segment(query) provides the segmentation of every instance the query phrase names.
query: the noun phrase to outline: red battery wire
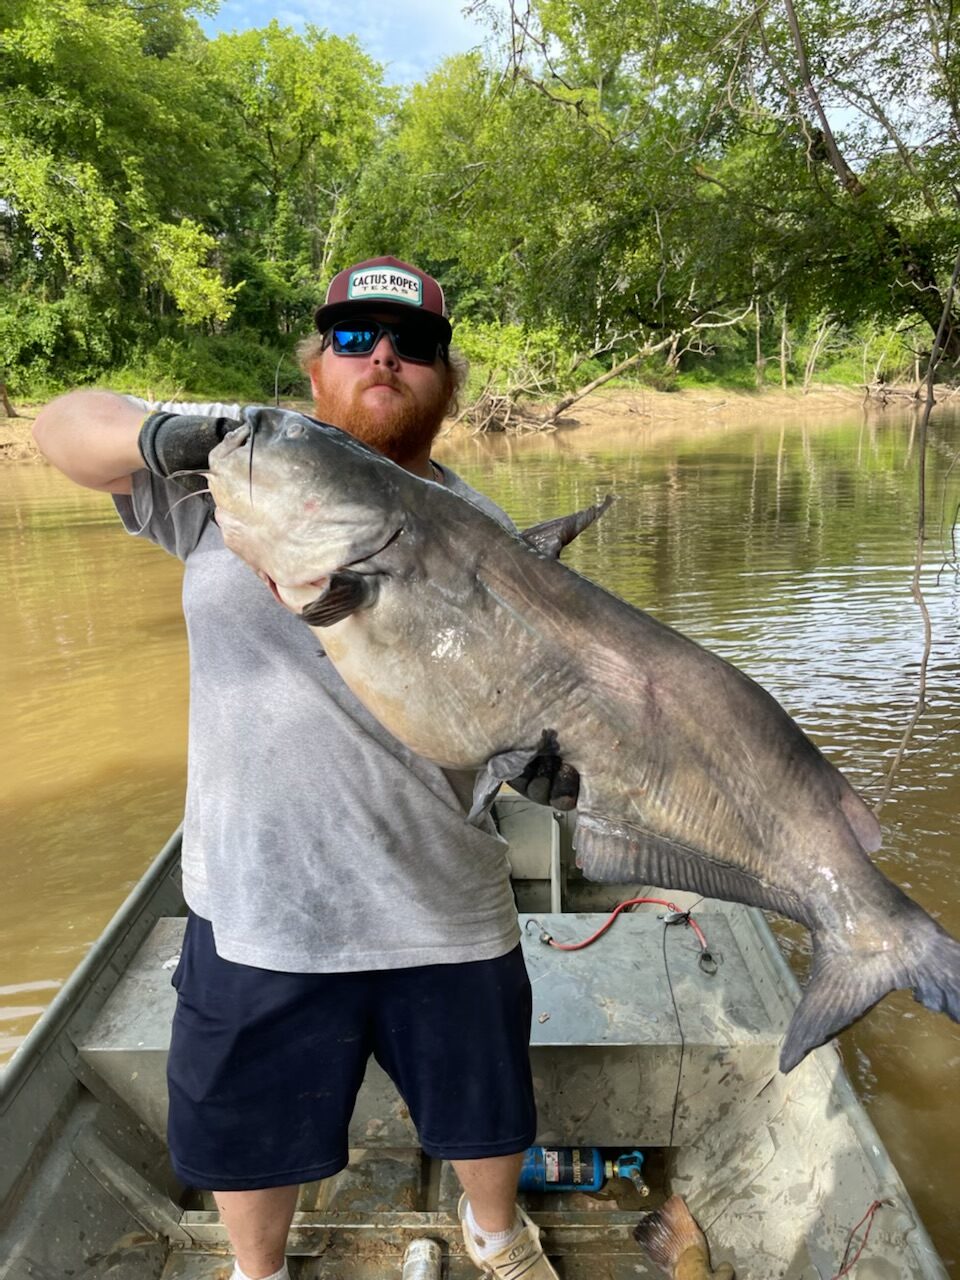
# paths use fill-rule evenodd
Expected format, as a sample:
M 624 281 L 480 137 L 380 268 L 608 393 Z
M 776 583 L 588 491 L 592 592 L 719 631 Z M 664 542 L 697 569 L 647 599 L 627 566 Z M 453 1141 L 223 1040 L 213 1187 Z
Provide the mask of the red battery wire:
M 684 912 L 673 903 L 663 899 L 648 897 L 636 897 L 619 903 L 606 920 L 594 933 L 584 940 L 573 943 L 559 943 L 543 929 L 542 940 L 555 949 L 566 951 L 575 951 L 590 945 L 611 927 L 620 912 L 631 906 L 642 904 L 654 904 L 666 907 L 687 923 L 696 935 L 702 950 L 707 951 L 707 942 L 703 931 L 688 912 Z

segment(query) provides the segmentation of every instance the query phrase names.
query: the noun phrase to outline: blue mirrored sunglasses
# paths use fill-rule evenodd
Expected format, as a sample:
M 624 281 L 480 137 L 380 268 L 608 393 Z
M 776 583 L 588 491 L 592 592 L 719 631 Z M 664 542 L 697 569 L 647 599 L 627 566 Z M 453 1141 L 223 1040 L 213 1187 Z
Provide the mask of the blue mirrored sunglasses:
M 438 357 L 446 363 L 448 356 L 447 347 L 437 339 L 436 334 L 421 324 L 400 322 L 387 324 L 370 319 L 347 320 L 332 326 L 324 335 L 323 347 L 331 346 L 337 356 L 360 356 L 368 354 L 375 348 L 384 334 L 388 335 L 394 351 L 400 359 L 417 363 L 432 364 Z

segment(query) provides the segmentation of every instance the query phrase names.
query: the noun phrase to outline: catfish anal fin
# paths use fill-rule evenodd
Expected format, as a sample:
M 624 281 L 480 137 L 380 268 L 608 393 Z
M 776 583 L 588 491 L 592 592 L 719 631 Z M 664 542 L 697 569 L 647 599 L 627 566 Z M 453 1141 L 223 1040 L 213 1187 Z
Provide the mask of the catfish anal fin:
M 685 890 L 711 897 L 772 910 L 812 927 L 802 902 L 793 895 L 774 888 L 753 875 L 652 832 L 581 809 L 578 813 L 574 842 L 577 854 L 576 862 L 587 879 L 600 882 L 649 884 L 669 889 Z

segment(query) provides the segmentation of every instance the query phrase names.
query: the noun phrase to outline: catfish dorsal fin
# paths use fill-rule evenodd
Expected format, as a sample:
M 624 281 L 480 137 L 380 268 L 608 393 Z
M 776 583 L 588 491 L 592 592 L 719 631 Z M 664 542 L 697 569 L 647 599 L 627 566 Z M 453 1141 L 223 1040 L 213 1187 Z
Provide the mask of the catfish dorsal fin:
M 613 501 L 613 495 L 608 495 L 603 501 L 590 507 L 571 514 L 538 524 L 522 532 L 521 537 L 541 554 L 553 558 L 559 558 L 561 551 L 604 513 Z

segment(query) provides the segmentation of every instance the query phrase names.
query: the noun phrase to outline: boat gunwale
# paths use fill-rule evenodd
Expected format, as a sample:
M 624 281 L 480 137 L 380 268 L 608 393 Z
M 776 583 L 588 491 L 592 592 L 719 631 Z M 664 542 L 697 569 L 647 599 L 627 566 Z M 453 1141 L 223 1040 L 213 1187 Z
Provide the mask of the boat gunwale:
M 119 906 L 96 941 L 76 967 L 45 1011 L 30 1030 L 0 1073 L 0 1115 L 5 1112 L 42 1061 L 45 1053 L 82 1006 L 88 1009 L 87 999 L 97 980 L 110 964 L 118 950 L 143 919 L 148 905 L 177 867 L 181 850 L 182 824 L 174 830 L 143 874 Z M 110 992 L 104 992 L 102 1004 Z
M 833 1039 L 812 1052 L 810 1056 L 821 1079 L 824 1093 L 833 1095 L 841 1108 L 868 1163 L 881 1184 L 903 1187 L 913 1222 L 909 1234 L 910 1247 L 928 1280 L 948 1280 L 948 1273 L 940 1253 L 936 1249 L 899 1171 L 855 1090 L 844 1064 L 838 1040 Z M 802 996 L 802 988 L 780 948 L 775 935 L 761 909 L 724 903 L 728 910 L 743 912 L 744 919 L 749 921 L 782 990 L 789 998 L 791 1011 Z

